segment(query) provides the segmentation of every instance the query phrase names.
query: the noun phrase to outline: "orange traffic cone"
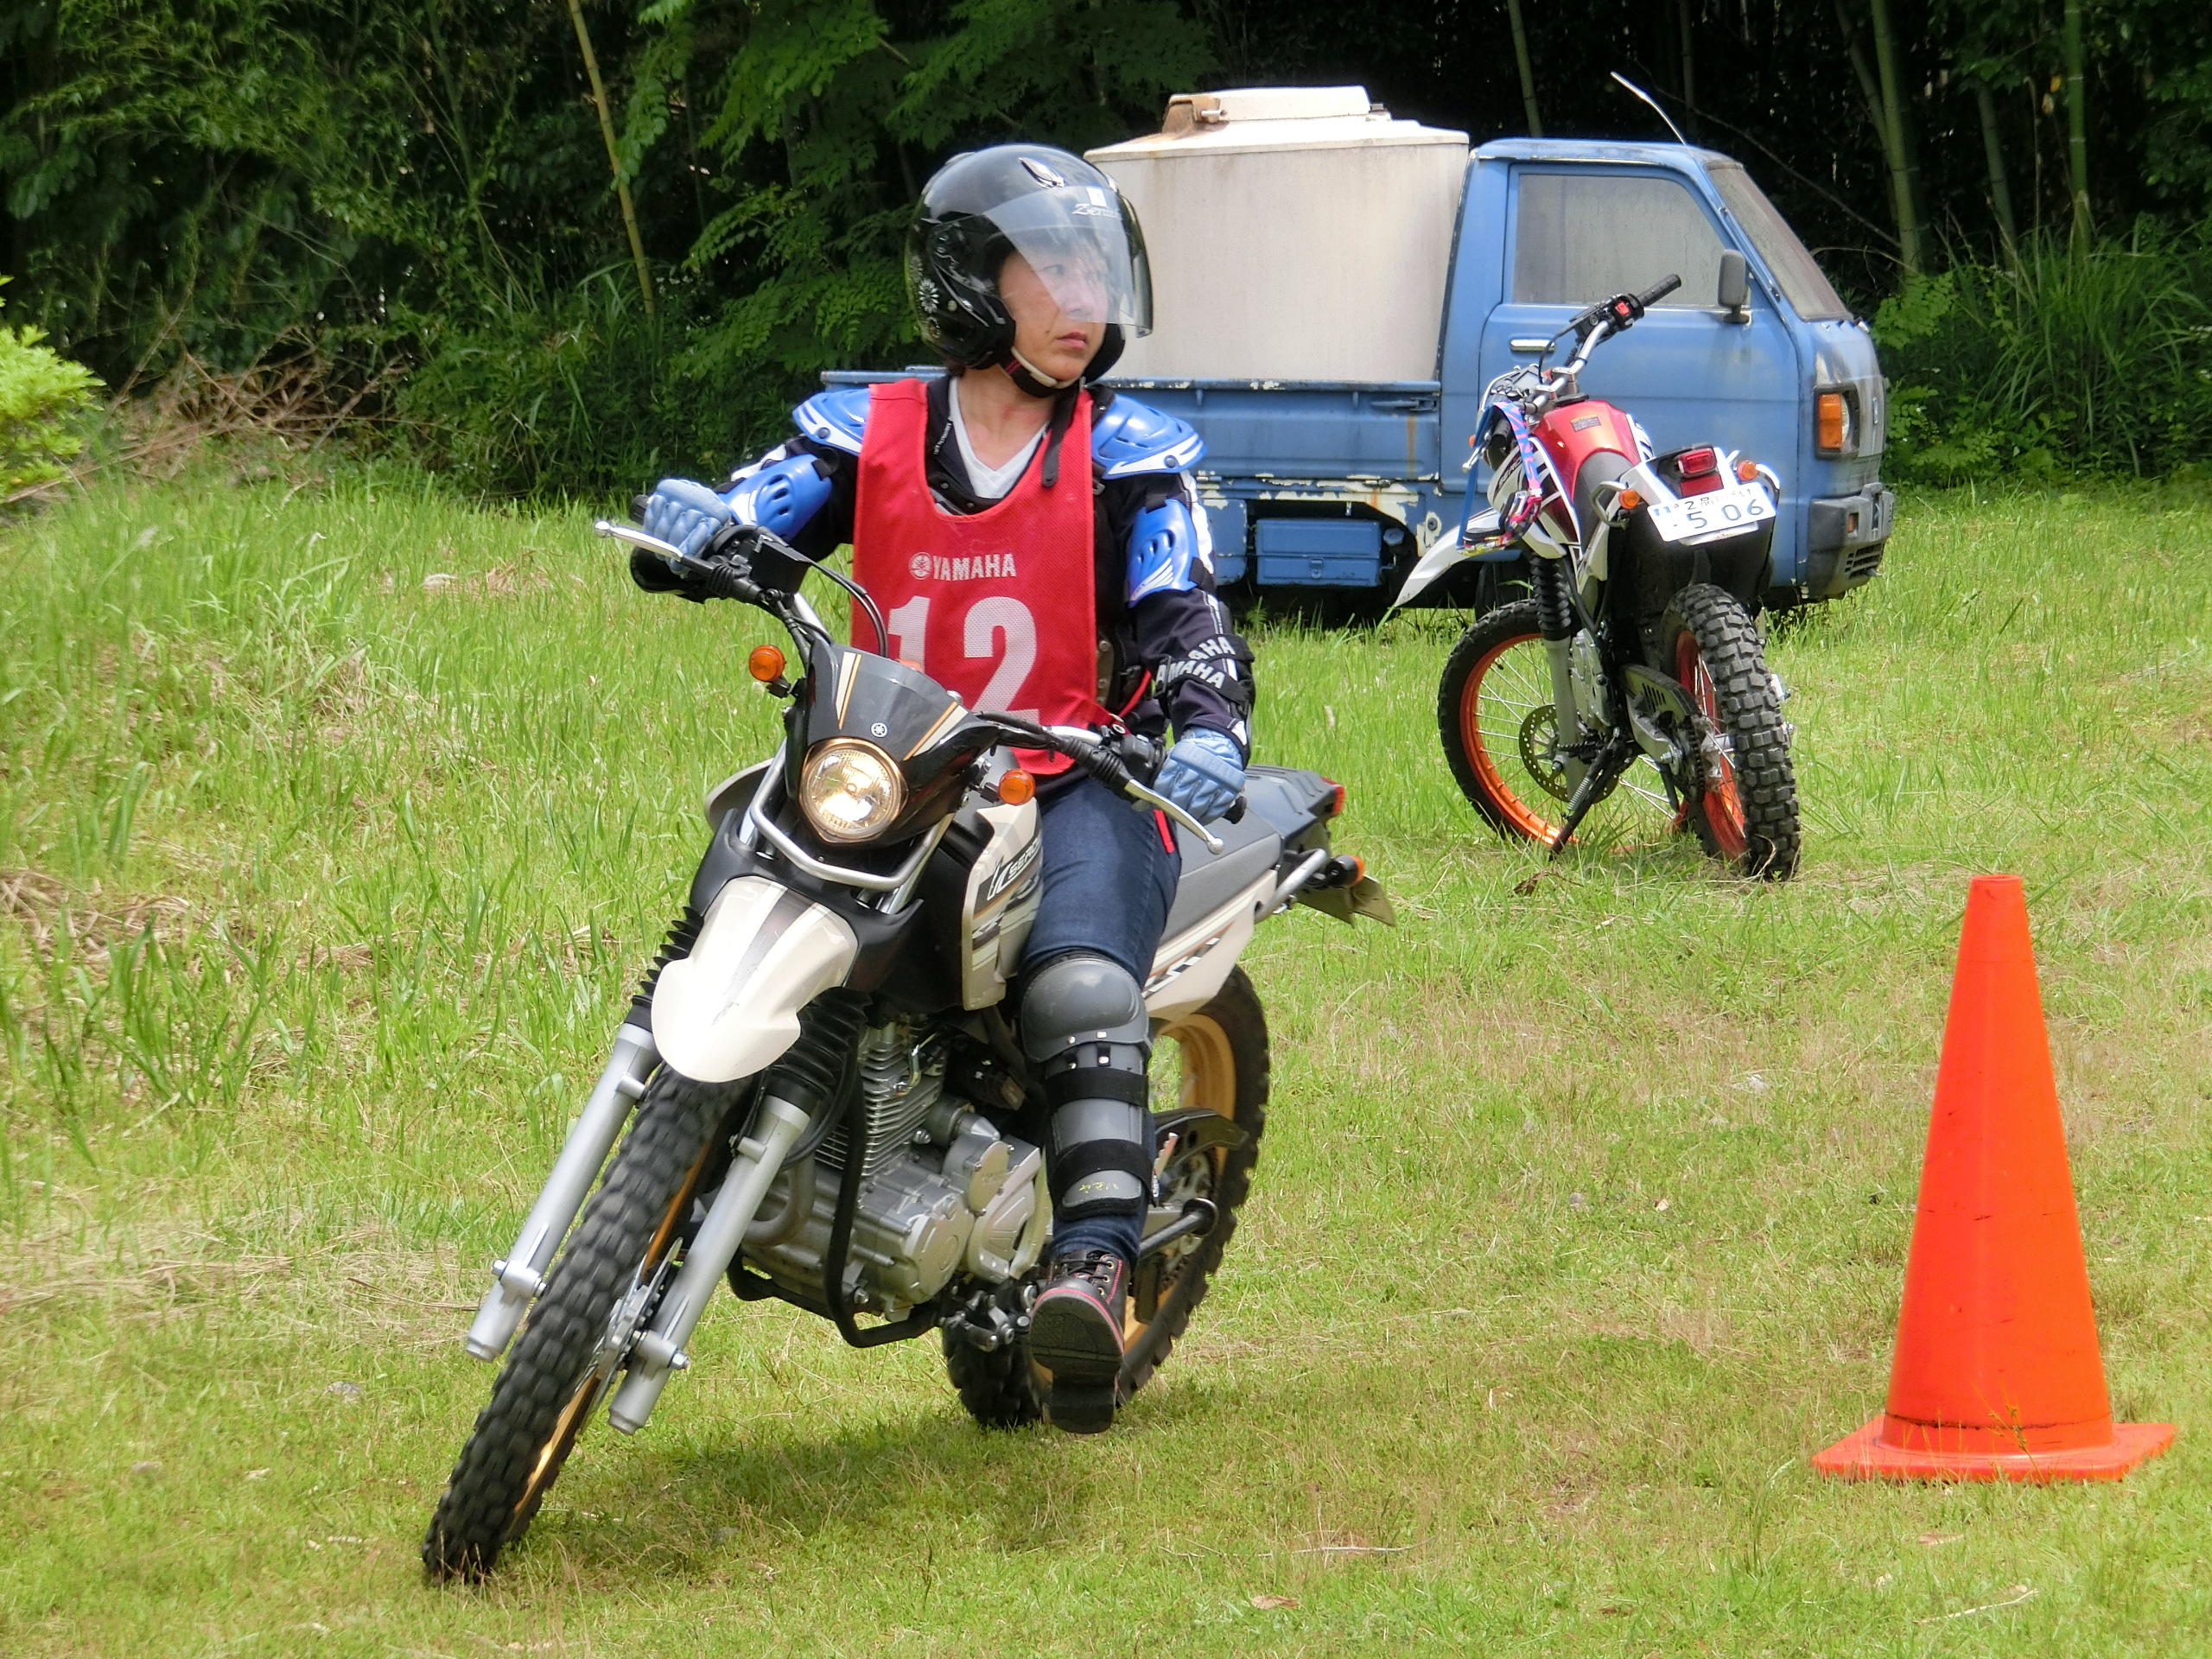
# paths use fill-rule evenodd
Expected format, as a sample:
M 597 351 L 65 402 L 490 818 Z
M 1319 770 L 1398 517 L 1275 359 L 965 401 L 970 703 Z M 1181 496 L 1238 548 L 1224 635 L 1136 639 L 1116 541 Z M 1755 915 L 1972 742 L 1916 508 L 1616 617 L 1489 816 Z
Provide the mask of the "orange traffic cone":
M 1970 889 L 1940 1064 L 1885 1414 L 1813 1458 L 1821 1471 L 1851 1478 L 2025 1480 L 2114 1479 L 2171 1443 L 2173 1425 L 2115 1425 L 2111 1419 L 2035 971 L 2022 884 L 2015 875 L 1978 876 Z

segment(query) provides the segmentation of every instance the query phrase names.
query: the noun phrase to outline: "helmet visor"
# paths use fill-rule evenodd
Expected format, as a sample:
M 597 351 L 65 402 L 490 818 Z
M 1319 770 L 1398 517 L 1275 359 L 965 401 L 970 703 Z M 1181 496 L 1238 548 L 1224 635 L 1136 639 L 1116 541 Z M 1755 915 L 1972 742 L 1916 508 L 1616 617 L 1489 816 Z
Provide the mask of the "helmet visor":
M 990 210 L 987 216 L 1036 274 L 1066 318 L 1075 321 L 1119 325 L 1132 335 L 1149 333 L 1152 321 L 1151 283 L 1142 236 L 1134 213 L 1118 191 L 1092 185 L 1071 184 L 1024 194 Z

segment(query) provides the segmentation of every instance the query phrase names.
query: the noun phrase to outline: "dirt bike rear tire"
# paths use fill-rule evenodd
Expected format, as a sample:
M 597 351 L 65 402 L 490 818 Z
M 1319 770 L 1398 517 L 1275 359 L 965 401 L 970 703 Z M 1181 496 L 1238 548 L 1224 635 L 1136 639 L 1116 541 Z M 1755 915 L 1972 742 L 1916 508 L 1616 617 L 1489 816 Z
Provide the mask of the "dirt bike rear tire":
M 1178 1043 L 1183 1062 L 1183 1099 L 1156 1103 L 1155 1109 L 1202 1104 L 1231 1117 L 1246 1135 L 1244 1145 L 1206 1155 L 1212 1162 L 1208 1194 L 1217 1208 L 1213 1229 L 1177 1262 L 1149 1319 L 1138 1319 L 1134 1298 L 1124 1332 L 1128 1345 L 1120 1388 L 1124 1400 L 1145 1385 L 1168 1357 L 1208 1290 L 1232 1234 L 1257 1160 L 1269 1083 L 1269 1056 L 1264 1011 L 1249 978 L 1235 968 L 1217 995 L 1201 1009 L 1164 1024 L 1157 1041 Z M 1023 1339 L 983 1352 L 948 1331 L 944 1338 L 947 1370 L 970 1415 L 984 1427 L 1014 1429 L 1042 1417 L 1041 1383 Z
M 1719 586 L 1702 582 L 1684 588 L 1669 602 L 1659 633 L 1665 668 L 1688 690 L 1707 731 L 1726 738 L 1727 751 L 1718 781 L 1707 776 L 1687 814 L 1706 850 L 1742 874 L 1771 881 L 1789 879 L 1797 868 L 1802 846 L 1802 829 L 1789 745 L 1790 728 L 1782 716 L 1777 683 L 1764 663 L 1760 627 L 1739 601 Z
M 671 1249 L 716 1143 L 716 1133 L 733 1099 L 729 1087 L 696 1083 L 664 1068 L 650 1082 L 627 1137 L 607 1169 L 501 1370 L 437 1504 L 421 1554 L 433 1579 L 481 1580 L 528 1528 L 557 1477 L 601 1391 L 602 1374 L 594 1361 L 614 1309 L 640 1271 L 650 1272 Z
M 1270 1058 L 1264 1009 L 1249 978 L 1240 967 L 1232 969 L 1219 992 L 1198 1011 L 1166 1022 L 1157 1040 L 1179 1042 L 1185 1088 L 1180 1105 L 1204 1105 L 1230 1117 L 1244 1134 L 1244 1144 L 1214 1154 L 1211 1198 L 1218 1215 L 1213 1226 L 1175 1266 L 1150 1319 L 1138 1323 L 1133 1296 L 1121 1389 L 1125 1398 L 1141 1389 L 1166 1362 L 1208 1290 L 1234 1233 L 1259 1155 L 1270 1080 Z

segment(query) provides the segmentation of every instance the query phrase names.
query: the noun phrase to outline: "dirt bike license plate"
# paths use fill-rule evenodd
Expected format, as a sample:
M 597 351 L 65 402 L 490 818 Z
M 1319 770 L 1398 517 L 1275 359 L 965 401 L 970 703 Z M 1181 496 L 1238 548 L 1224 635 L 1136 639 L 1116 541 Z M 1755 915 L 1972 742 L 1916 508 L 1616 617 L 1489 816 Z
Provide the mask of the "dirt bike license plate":
M 1660 537 L 1666 542 L 1694 542 L 1728 535 L 1775 517 L 1775 505 L 1764 488 L 1758 483 L 1740 484 L 1670 502 L 1655 501 L 1649 506 L 1651 523 Z

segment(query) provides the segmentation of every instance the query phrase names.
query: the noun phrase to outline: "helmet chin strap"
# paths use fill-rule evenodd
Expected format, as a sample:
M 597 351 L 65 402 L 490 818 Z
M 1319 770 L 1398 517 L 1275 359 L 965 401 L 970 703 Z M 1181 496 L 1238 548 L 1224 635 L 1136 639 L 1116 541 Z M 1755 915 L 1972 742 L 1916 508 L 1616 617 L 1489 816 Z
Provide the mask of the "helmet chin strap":
M 1046 374 L 1010 346 L 1007 350 L 1007 360 L 1001 365 L 1017 388 L 1033 397 L 1046 399 L 1081 383 L 1088 371 L 1088 365 L 1075 375 L 1064 379 L 1056 379 Z

